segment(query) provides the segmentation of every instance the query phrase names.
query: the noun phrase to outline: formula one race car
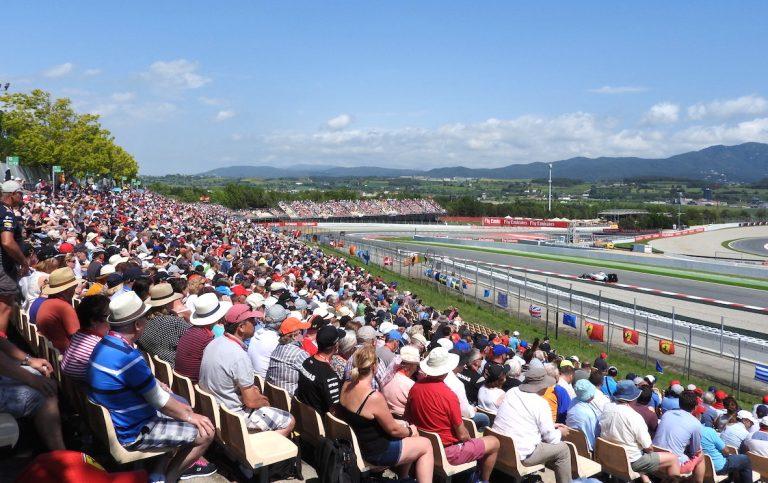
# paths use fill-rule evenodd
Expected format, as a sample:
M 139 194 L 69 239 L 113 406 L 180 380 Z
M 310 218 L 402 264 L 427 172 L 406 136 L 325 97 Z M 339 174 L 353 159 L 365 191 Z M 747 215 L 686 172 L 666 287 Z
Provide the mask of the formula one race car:
M 607 283 L 614 283 L 618 282 L 618 275 L 613 273 L 607 274 L 604 272 L 594 272 L 592 273 L 585 273 L 579 276 L 580 279 L 582 279 L 600 282 Z

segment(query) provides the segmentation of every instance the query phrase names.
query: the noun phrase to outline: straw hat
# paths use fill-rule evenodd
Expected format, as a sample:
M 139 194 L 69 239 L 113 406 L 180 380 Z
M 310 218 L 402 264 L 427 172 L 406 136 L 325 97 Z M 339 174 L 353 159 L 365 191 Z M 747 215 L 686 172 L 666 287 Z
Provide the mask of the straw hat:
M 214 293 L 207 293 L 198 297 L 194 305 L 194 312 L 190 318 L 190 324 L 198 326 L 207 326 L 215 323 L 225 316 L 228 311 L 232 306 L 232 302 L 219 301 Z
M 48 285 L 42 289 L 42 293 L 46 295 L 56 294 L 64 291 L 81 283 L 83 281 L 76 279 L 73 269 L 66 267 L 54 270 L 50 275 L 48 279 Z
M 460 359 L 459 355 L 448 352 L 448 350 L 443 347 L 435 347 L 425 359 L 420 362 L 420 368 L 422 372 L 428 376 L 440 376 L 445 375 L 457 367 Z
M 119 264 L 120 263 L 127 262 L 129 258 L 127 257 L 123 257 L 118 254 L 114 254 L 116 255 L 112 255 L 109 259 L 109 264 L 115 266 Z
M 128 291 L 115 296 L 109 303 L 110 314 L 107 320 L 110 325 L 121 326 L 132 322 L 144 316 L 151 306 L 145 304 L 134 291 Z
M 181 298 L 181 294 L 174 292 L 170 283 L 160 283 L 151 287 L 149 291 L 150 298 L 145 302 L 152 307 L 160 307 Z

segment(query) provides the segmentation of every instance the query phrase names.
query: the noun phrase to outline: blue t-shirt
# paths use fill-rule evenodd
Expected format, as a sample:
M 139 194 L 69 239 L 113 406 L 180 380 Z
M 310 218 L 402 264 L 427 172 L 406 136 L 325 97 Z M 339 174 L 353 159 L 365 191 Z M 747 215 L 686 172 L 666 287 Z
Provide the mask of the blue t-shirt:
M 121 338 L 111 333 L 105 336 L 96 346 L 92 354 L 86 378 L 89 386 L 89 399 L 105 407 L 109 410 L 119 443 L 127 445 L 136 440 L 142 428 L 157 414 L 155 409 L 144 399 L 143 395 L 156 387 L 155 378 L 139 350 L 129 345 Z
M 661 405 L 662 412 L 671 411 L 669 410 L 679 409 L 679 398 L 670 396 L 667 396 L 662 400 Z
M 653 444 L 660 447 L 667 449 L 678 456 L 680 464 L 683 464 L 689 460 L 689 456 L 693 455 L 699 451 L 701 447 L 701 434 L 702 426 L 699 420 L 690 413 L 680 409 L 676 409 L 667 411 L 663 414 L 653 439 Z
M 571 399 L 566 389 L 559 385 L 555 385 L 554 390 L 557 400 L 557 420 L 556 422 L 564 424 L 566 419 L 567 412 L 571 405 Z
M 575 402 L 568 411 L 565 423 L 569 427 L 577 429 L 585 434 L 590 451 L 594 448 L 596 439 L 600 434 L 599 418 L 598 409 L 592 404 L 575 399 L 571 402 Z
M 29 322 L 32 324 L 36 324 L 36 319 L 38 312 L 42 305 L 47 299 L 46 297 L 39 297 L 33 301 L 30 306 L 28 311 L 29 315 Z
M 701 446 L 704 453 L 710 456 L 714 465 L 715 471 L 719 471 L 726 465 L 726 459 L 722 452 L 725 447 L 725 444 L 713 427 L 702 426 L 701 433 Z
M 513 336 L 514 337 L 510 338 L 508 347 L 516 352 L 520 342 L 518 338 Z
M 600 388 L 603 393 L 611 399 L 615 393 L 617 389 L 617 383 L 612 376 L 605 376 L 602 384 Z

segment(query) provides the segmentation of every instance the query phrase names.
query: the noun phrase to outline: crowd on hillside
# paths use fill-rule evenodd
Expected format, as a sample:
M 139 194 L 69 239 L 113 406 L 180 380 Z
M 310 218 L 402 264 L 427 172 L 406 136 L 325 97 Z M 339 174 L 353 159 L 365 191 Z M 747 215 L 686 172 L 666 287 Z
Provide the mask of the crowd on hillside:
M 344 200 L 320 202 L 308 201 L 302 201 L 282 202 L 278 203 L 279 208 L 291 219 L 323 219 L 361 217 L 378 217 L 412 215 L 429 214 L 442 214 L 446 212 L 436 202 L 430 199 L 363 199 L 359 200 Z
M 304 243 L 291 234 L 274 233 L 214 205 L 184 205 L 148 192 L 104 193 L 70 188 L 64 200 L 41 191 L 24 192 L 16 181 L 2 183 L 0 315 L 0 413 L 31 418 L 48 453 L 38 456 L 21 477 L 29 481 L 62 481 L 63 468 L 84 463 L 66 451 L 59 408 L 62 401 L 48 361 L 30 356 L 8 329 L 18 300 L 30 323 L 62 353 L 62 376 L 79 382 L 88 398 L 108 410 L 120 445 L 131 451 L 171 448 L 175 455 L 150 469 L 124 475 L 124 481 L 169 481 L 212 474 L 217 468 L 205 458 L 217 432 L 213 423 L 155 378 L 144 354 L 158 357 L 215 398 L 218 403 L 242 417 L 248 430 L 292 438 L 294 416 L 275 406 L 258 388 L 257 375 L 322 414 L 331 412 L 355 430 L 365 461 L 421 482 L 432 482 L 436 454 L 420 430 L 438 434 L 450 464 L 479 462 L 471 481 L 488 482 L 500 452 L 500 437 L 512 438 L 521 464 L 549 466 L 559 483 L 573 480 L 567 441 L 581 431 L 592 450 L 600 437 L 624 448 L 634 472 L 671 479 L 690 473 L 696 482 L 704 479 L 704 454 L 710 457 L 718 474 L 730 474 L 735 481 L 752 481 L 748 450 L 768 457 L 768 405 L 741 409 L 735 399 L 716 387 L 700 388 L 677 381 L 658 389 L 653 375 L 627 374 L 622 378 L 603 353 L 592 362 L 559 354 L 547 339 L 529 341 L 516 331 L 487 335 L 470 330 L 455 307 L 429 307 L 416 295 Z M 478 433 L 470 434 L 467 421 L 471 419 Z

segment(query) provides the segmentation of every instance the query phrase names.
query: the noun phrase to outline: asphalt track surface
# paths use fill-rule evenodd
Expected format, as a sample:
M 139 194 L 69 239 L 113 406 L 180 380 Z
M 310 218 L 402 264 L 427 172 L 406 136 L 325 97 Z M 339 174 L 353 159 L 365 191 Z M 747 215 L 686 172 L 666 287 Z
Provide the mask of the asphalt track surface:
M 768 292 L 754 289 L 648 274 L 630 271 L 611 270 L 612 273 L 617 273 L 620 282 L 635 285 L 703 297 L 708 297 L 742 304 L 762 306 L 768 305 Z M 369 239 L 367 243 L 378 245 L 385 247 L 432 253 L 450 257 L 457 257 L 475 260 L 482 262 L 512 265 L 529 268 L 578 275 L 591 272 L 600 271 L 598 267 L 567 262 L 545 260 L 512 255 L 492 253 L 458 248 L 452 248 L 404 242 L 391 242 Z M 351 238 L 363 238 L 365 235 L 350 235 Z
M 746 238 L 733 241 L 728 245 L 733 249 L 739 251 L 761 256 L 768 256 L 768 238 L 758 237 L 756 238 Z

